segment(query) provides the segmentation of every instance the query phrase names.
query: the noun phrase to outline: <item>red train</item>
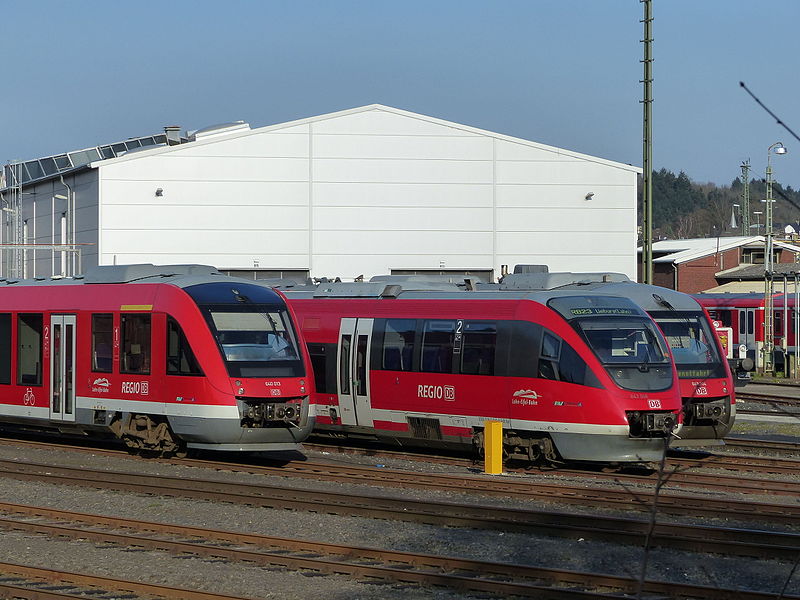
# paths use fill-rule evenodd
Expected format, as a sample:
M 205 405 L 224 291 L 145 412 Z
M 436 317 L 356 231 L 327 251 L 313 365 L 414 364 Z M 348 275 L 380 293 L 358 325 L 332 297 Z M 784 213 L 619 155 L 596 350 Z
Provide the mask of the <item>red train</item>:
M 180 453 L 186 448 L 266 451 L 296 449 L 313 427 L 309 406 L 311 368 L 304 342 L 285 299 L 273 290 L 219 274 L 214 268 L 197 265 L 160 266 L 130 265 L 93 268 L 84 277 L 44 280 L 3 280 L 0 289 L 0 421 L 56 432 L 118 436 L 131 448 L 162 453 Z
M 593 294 L 605 294 L 629 298 L 648 313 L 658 325 L 669 343 L 677 370 L 683 405 L 683 418 L 675 433 L 674 446 L 702 446 L 723 444 L 722 440 L 732 428 L 735 420 L 735 396 L 734 381 L 725 350 L 721 344 L 711 320 L 701 304 L 692 296 L 662 287 L 634 283 L 626 275 L 606 273 L 527 273 L 507 275 L 499 285 L 478 286 L 483 289 L 524 290 L 541 290 L 550 288 L 584 290 Z
M 504 422 L 504 446 L 508 456 L 528 460 L 626 462 L 658 461 L 667 438 L 682 418 L 681 396 L 667 343 L 650 317 L 630 300 L 583 290 L 501 291 L 460 291 L 456 286 L 424 284 L 421 292 L 417 281 L 368 283 L 323 283 L 316 287 L 284 290 L 301 324 L 315 373 L 316 430 L 330 435 L 392 440 L 401 445 L 451 445 L 482 448 L 484 420 L 493 418 Z
M 762 353 L 765 337 L 765 295 L 761 293 L 709 293 L 694 295 L 698 302 L 708 311 L 709 315 L 723 327 L 731 329 L 734 368 L 741 372 L 751 371 L 754 365 L 761 365 L 763 358 Z M 775 370 L 784 371 L 784 360 L 786 353 L 797 353 L 797 320 L 795 316 L 795 295 L 791 294 L 775 293 L 773 297 L 773 344 L 776 351 Z

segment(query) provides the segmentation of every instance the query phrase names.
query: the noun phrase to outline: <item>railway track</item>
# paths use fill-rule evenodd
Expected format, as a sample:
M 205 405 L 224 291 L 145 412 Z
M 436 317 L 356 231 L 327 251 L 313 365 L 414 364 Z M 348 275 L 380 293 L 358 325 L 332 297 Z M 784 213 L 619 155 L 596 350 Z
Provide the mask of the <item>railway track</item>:
M 735 437 L 737 438 L 726 438 L 725 442 L 726 446 L 737 449 L 748 451 L 768 452 L 773 453 L 787 454 L 793 457 L 800 457 L 800 443 L 788 441 L 780 441 Z
M 479 528 L 495 529 L 619 542 L 641 545 L 646 523 L 641 520 L 611 519 L 545 511 L 523 511 L 447 503 L 410 503 L 403 501 L 393 507 L 383 504 L 386 499 L 367 496 L 330 495 L 313 502 L 314 490 L 277 489 L 273 486 L 242 486 L 225 482 L 166 478 L 162 481 L 151 476 L 67 468 L 31 463 L 21 466 L 20 461 L 0 461 L 0 475 L 13 477 L 111 489 L 126 489 L 144 493 L 212 499 L 279 508 L 393 519 Z M 800 541 L 796 535 L 733 529 L 681 527 L 677 534 L 675 525 L 657 525 L 652 545 L 693 551 L 794 561 L 800 549 Z M 692 514 L 697 502 L 702 502 L 702 512 L 706 514 L 722 510 L 734 517 L 749 518 L 756 514 L 775 522 L 800 524 L 800 507 L 746 502 L 723 505 L 707 498 L 666 494 L 659 498 L 659 513 Z M 609 505 L 625 509 L 648 510 L 653 497 L 639 490 L 609 495 L 610 490 L 582 488 L 572 490 L 570 503 L 585 505 Z M 767 598 L 775 595 L 690 586 L 678 588 L 672 583 L 647 582 L 646 593 L 689 598 Z M 578 579 L 583 578 L 597 582 L 605 581 L 603 574 L 578 574 L 540 568 L 540 576 L 548 584 L 580 586 Z M 563 596 L 539 589 L 544 583 L 534 580 L 514 583 L 524 584 L 514 595 L 550 598 L 578 598 L 597 591 L 569 590 Z M 484 584 L 462 570 L 452 567 L 454 578 L 450 583 L 439 583 L 467 591 Z M 212 461 L 187 461 L 193 465 L 219 469 L 263 473 L 262 469 L 276 469 L 254 465 L 234 465 Z M 632 579 L 612 578 L 604 590 L 614 594 L 631 593 Z M 395 564 L 382 577 L 387 580 L 393 572 L 408 573 L 409 567 Z M 510 587 L 497 593 L 483 588 L 473 589 L 486 593 L 511 595 Z M 377 558 L 360 555 L 358 562 L 375 562 Z M 428 479 L 428 473 L 411 473 L 411 478 Z M 303 555 L 322 551 L 305 547 Z M 390 473 L 388 469 L 373 468 L 371 472 Z M 508 478 L 482 478 L 497 483 Z M 478 522 L 489 513 L 496 518 Z M 356 577 L 382 578 L 378 576 L 352 574 Z M 399 581 L 425 583 L 414 578 Z M 396 485 L 409 486 L 409 481 L 402 480 Z M 550 496 L 546 490 L 540 499 Z M 370 514 L 369 508 L 376 508 L 377 512 Z M 278 550 L 285 557 L 288 550 Z M 440 576 L 443 568 L 436 566 Z M 182 459 L 177 464 L 188 465 Z M 485 571 L 488 564 L 480 563 Z M 529 490 L 527 497 L 535 497 Z
M 172 497 L 184 497 L 274 508 L 462 527 L 609 540 L 625 543 L 640 544 L 647 529 L 647 522 L 641 519 L 575 514 L 545 510 L 509 508 L 492 505 L 401 499 L 366 494 L 361 491 L 349 493 L 294 488 L 263 484 L 247 484 L 213 480 L 180 478 L 66 467 L 17 461 L 0 461 L 0 475 L 17 479 L 133 492 Z M 711 553 L 720 551 L 747 556 L 787 557 L 783 553 L 786 547 L 792 557 L 800 550 L 800 535 L 687 525 L 681 525 L 678 536 L 674 524 L 656 525 L 654 545 Z M 725 501 L 725 510 L 745 517 L 761 510 L 773 520 L 778 516 L 800 525 L 800 506 Z M 721 509 L 720 501 L 678 496 L 662 495 L 659 499 L 659 511 L 668 513 L 676 509 L 684 513 L 696 513 L 695 505 L 700 501 L 706 514 Z M 619 508 L 636 506 L 641 510 L 650 510 L 646 495 L 617 493 L 608 498 L 603 490 L 586 490 L 587 496 L 578 500 L 600 499 L 603 505 Z
M 669 464 L 689 468 L 695 468 L 699 467 L 706 468 L 730 470 L 738 472 L 746 471 L 752 471 L 762 474 L 766 473 L 773 474 L 797 475 L 800 471 L 800 460 L 796 459 L 765 458 L 732 454 L 708 454 L 693 452 L 678 452 L 670 456 Z
M 0 594 L 4 598 L 31 600 L 58 600 L 73 599 L 120 600 L 120 592 L 127 598 L 134 597 L 141 600 L 155 599 L 170 600 L 250 600 L 239 596 L 222 595 L 182 588 L 156 585 L 80 573 L 52 570 L 11 563 L 0 563 Z
M 471 560 L 458 557 L 403 552 L 257 535 L 108 517 L 98 515 L 0 503 L 0 527 L 29 533 L 169 552 L 176 555 L 192 555 L 271 567 L 278 567 L 429 586 L 447 586 L 465 592 L 491 593 L 495 595 L 563 599 L 592 597 L 599 593 L 612 597 L 636 592 L 639 582 L 627 577 L 535 567 L 524 565 Z M 686 598 L 738 598 L 753 600 L 775 597 L 766 593 L 648 580 L 642 587 L 643 593 Z M 186 600 L 222 600 L 230 597 L 194 593 L 183 596 Z
M 793 398 L 782 396 L 777 396 L 770 394 L 748 392 L 736 393 L 737 403 L 742 402 L 749 402 L 791 407 L 800 408 L 800 398 Z
M 534 498 L 573 503 L 576 498 L 601 506 L 603 502 L 596 499 L 598 494 L 611 498 L 610 502 L 623 501 L 617 494 L 649 498 L 653 492 L 647 487 L 655 485 L 659 474 L 642 470 L 636 473 L 591 471 L 565 468 L 551 471 L 510 470 L 525 477 L 487 477 L 473 473 L 424 473 L 349 464 L 345 465 L 315 460 L 290 462 L 279 466 L 254 462 L 238 463 L 208 459 L 186 459 L 166 460 L 171 463 L 208 469 L 237 471 L 279 477 L 296 477 L 313 480 L 387 487 L 405 487 L 526 499 Z M 669 459 L 667 489 L 702 489 L 706 497 L 709 491 L 780 495 L 791 497 L 800 496 L 800 485 L 793 481 L 742 477 L 741 472 L 754 472 L 760 474 L 796 474 L 799 462 L 749 457 L 680 453 Z M 367 450 L 371 454 L 382 457 L 413 458 L 466 468 L 472 463 L 466 458 L 439 456 L 433 457 L 379 450 Z M 686 471 L 700 467 L 733 470 L 739 475 L 693 473 Z M 119 449 L 77 449 L 123 457 L 128 460 L 137 460 Z M 589 492 L 585 486 L 586 479 L 609 484 L 629 491 L 619 492 L 612 488 L 593 487 Z M 26 442 L 36 447 L 53 447 L 44 442 Z M 329 447 L 317 445 L 315 449 L 343 450 L 340 446 Z M 578 483 L 566 482 L 563 478 L 574 478 Z M 704 496 L 704 503 L 711 500 Z

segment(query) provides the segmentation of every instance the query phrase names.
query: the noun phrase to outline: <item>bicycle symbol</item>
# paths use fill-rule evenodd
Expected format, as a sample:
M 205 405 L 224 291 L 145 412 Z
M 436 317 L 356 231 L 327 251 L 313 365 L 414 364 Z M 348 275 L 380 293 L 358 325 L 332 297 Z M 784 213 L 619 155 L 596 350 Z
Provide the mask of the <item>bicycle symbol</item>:
M 23 400 L 25 405 L 29 405 L 33 406 L 35 403 L 35 396 L 31 388 L 27 388 L 26 392 L 24 395 Z

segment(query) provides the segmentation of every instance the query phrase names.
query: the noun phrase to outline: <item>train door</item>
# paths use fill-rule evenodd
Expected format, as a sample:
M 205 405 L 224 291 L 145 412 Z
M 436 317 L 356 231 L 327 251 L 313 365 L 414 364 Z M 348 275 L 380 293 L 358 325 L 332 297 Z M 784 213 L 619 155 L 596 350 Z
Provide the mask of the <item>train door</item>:
M 54 420 L 75 421 L 75 379 L 76 317 L 72 315 L 52 315 L 50 326 L 50 418 Z
M 340 329 L 338 351 L 338 395 L 341 421 L 343 425 L 358 425 L 371 427 L 373 423 L 370 399 L 369 378 L 369 364 L 373 319 L 342 318 Z
M 755 308 L 744 308 L 739 310 L 739 334 L 738 343 L 747 345 L 748 349 L 752 349 L 755 348 Z

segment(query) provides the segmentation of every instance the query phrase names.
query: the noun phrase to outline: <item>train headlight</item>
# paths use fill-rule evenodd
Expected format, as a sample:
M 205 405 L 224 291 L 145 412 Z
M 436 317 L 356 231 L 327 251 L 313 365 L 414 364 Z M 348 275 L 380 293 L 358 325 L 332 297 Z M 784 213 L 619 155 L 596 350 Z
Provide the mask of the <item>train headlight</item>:
M 240 395 L 244 395 L 245 391 L 244 388 L 240 387 L 239 386 L 237 394 L 238 393 Z

